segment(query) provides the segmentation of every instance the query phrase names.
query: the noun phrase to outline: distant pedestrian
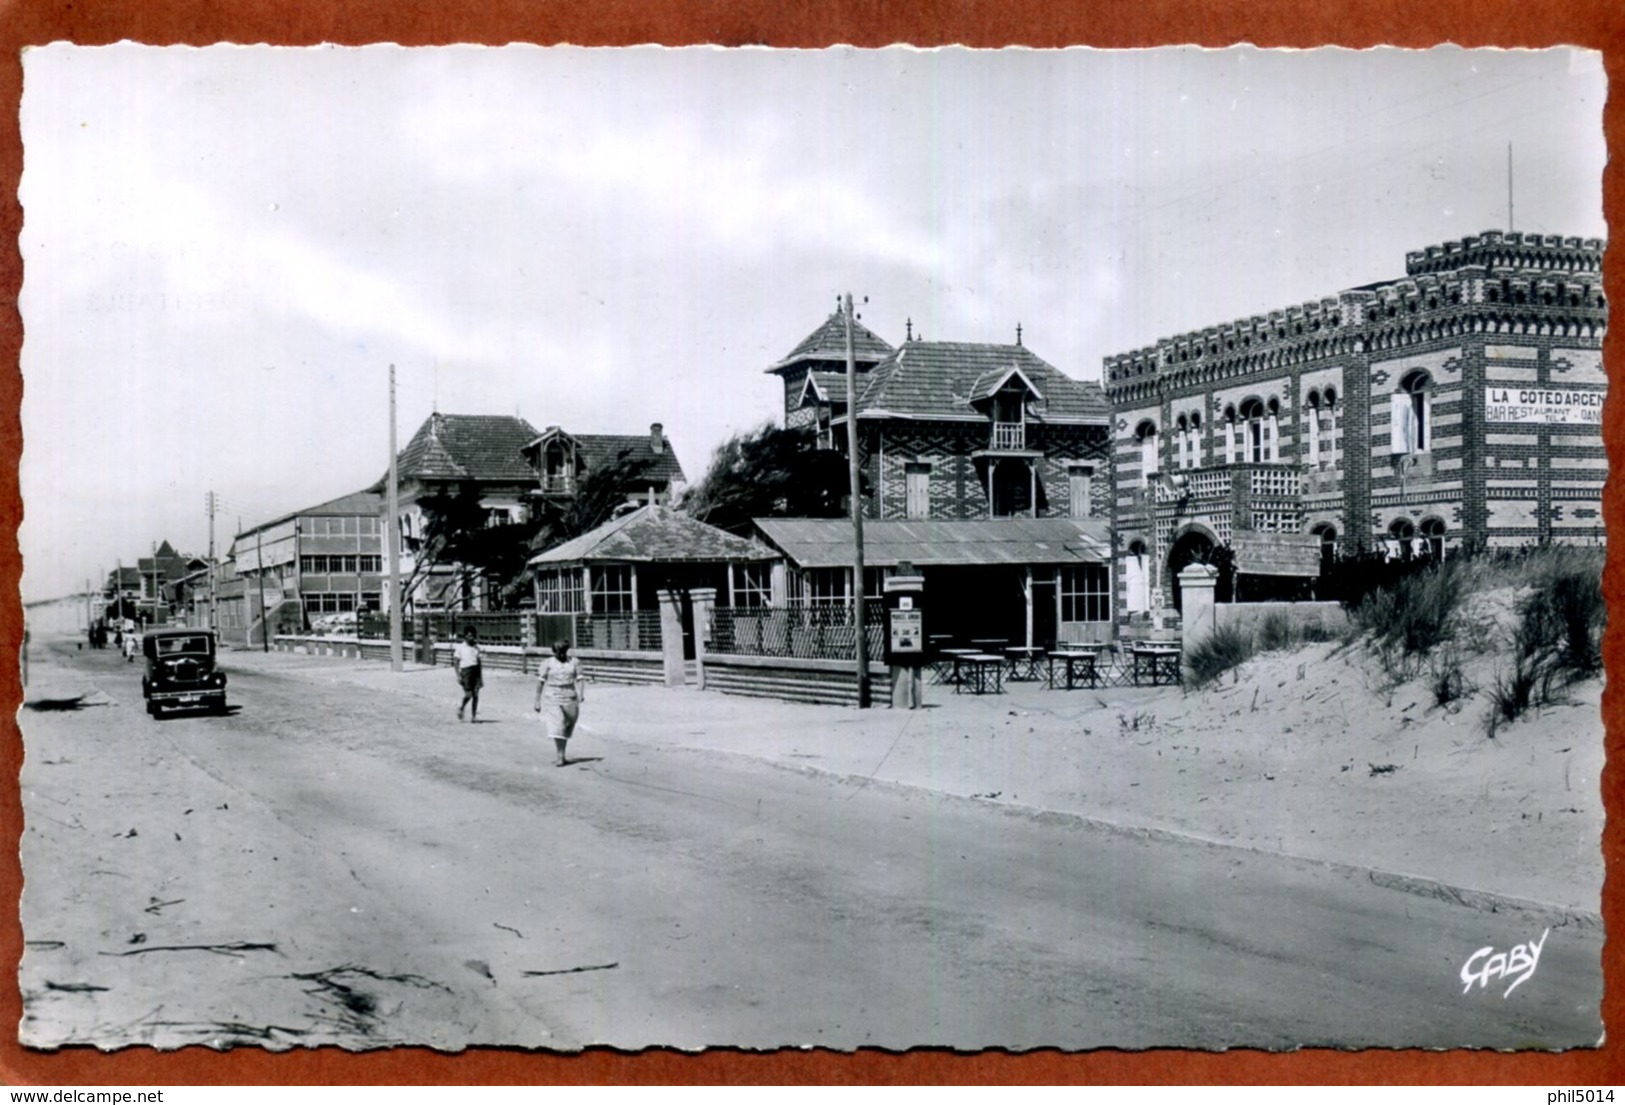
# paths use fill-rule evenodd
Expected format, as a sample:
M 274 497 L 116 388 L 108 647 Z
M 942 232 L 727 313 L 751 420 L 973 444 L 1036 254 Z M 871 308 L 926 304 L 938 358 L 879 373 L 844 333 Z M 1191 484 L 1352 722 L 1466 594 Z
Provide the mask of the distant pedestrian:
M 536 689 L 535 708 L 547 730 L 554 739 L 556 750 L 556 766 L 567 765 L 566 748 L 579 716 L 580 705 L 584 698 L 584 678 L 577 660 L 569 658 L 570 641 L 560 639 L 553 646 L 554 656 L 544 662 L 540 670 Z
M 456 674 L 463 693 L 462 701 L 456 714 L 460 722 L 463 718 L 465 707 L 469 710 L 470 723 L 477 720 L 479 691 L 483 685 L 481 654 L 476 642 L 477 632 L 471 627 L 464 631 L 463 640 L 454 647 Z

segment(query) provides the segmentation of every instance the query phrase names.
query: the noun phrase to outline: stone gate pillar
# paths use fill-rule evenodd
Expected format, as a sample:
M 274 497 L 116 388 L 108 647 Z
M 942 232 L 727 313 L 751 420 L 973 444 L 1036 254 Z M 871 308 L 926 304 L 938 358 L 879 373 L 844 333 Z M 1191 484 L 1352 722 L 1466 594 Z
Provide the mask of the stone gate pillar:
M 685 669 L 681 612 L 681 593 L 674 590 L 659 590 L 658 595 L 665 685 L 669 687 L 683 687 L 685 680 Z
M 694 626 L 694 645 L 696 666 L 697 688 L 703 690 L 706 686 L 706 660 L 708 639 L 712 623 L 712 615 L 716 605 L 717 589 L 712 587 L 700 587 L 689 590 Z
M 1206 564 L 1190 564 L 1179 573 L 1182 607 L 1182 651 L 1188 654 L 1194 645 L 1212 635 L 1216 629 L 1215 597 L 1218 570 Z

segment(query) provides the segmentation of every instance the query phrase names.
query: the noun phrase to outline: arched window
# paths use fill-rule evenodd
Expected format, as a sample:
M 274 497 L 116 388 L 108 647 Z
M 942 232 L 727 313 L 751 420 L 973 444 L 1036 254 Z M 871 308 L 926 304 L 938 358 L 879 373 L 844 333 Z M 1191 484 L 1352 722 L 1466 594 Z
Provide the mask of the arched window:
M 1337 395 L 1335 387 L 1326 387 L 1322 396 L 1321 428 L 1322 450 L 1326 460 L 1326 468 L 1336 468 L 1340 466 L 1340 457 L 1339 436 L 1337 422 Z
M 1201 467 L 1201 425 L 1202 419 L 1200 413 L 1192 412 L 1189 417 L 1189 464 L 1191 468 Z
M 1321 561 L 1323 572 L 1327 569 L 1336 558 L 1338 547 L 1338 536 L 1335 527 L 1327 523 L 1322 523 L 1312 528 L 1311 533 L 1318 537 L 1320 545 Z
M 1308 454 L 1308 463 L 1310 468 L 1319 468 L 1321 459 L 1320 416 L 1321 399 L 1318 390 L 1311 390 L 1305 400 L 1305 417 L 1307 424 Z
M 1187 445 L 1189 437 L 1189 424 L 1186 415 L 1181 415 L 1176 419 L 1175 440 L 1175 446 L 1176 466 L 1180 469 L 1188 468 L 1187 455 Z
M 1128 546 L 1124 566 L 1125 598 L 1125 610 L 1129 612 L 1142 612 L 1150 609 L 1149 592 L 1149 567 L 1146 543 L 1135 539 Z
M 1279 453 L 1279 421 L 1280 405 L 1278 399 L 1272 397 L 1267 403 L 1266 412 L 1266 459 L 1272 462 L 1278 462 L 1280 458 Z
M 1387 560 L 1408 559 L 1414 554 L 1414 543 L 1416 539 L 1416 528 L 1410 520 L 1401 518 L 1391 523 L 1385 544 Z
M 1403 377 L 1396 392 L 1391 397 L 1390 449 L 1392 454 L 1411 454 L 1425 452 L 1430 448 L 1432 433 L 1431 404 L 1432 378 L 1426 371 L 1417 370 Z
M 1237 425 L 1237 412 L 1234 406 L 1226 406 L 1224 413 L 1224 422 L 1223 426 L 1225 462 L 1227 465 L 1234 464 L 1236 459 L 1236 444 L 1235 440 Z
M 1264 461 L 1267 455 L 1265 413 L 1264 405 L 1258 398 L 1249 398 L 1242 403 L 1239 413 L 1242 421 L 1242 458 L 1244 462 L 1260 463 Z
M 1446 526 L 1442 519 L 1430 518 L 1421 522 L 1419 541 L 1426 554 L 1436 561 L 1444 559 Z
M 1158 433 L 1156 425 L 1149 420 L 1141 422 L 1135 433 L 1140 445 L 1142 474 L 1148 487 L 1151 476 L 1159 471 L 1158 444 Z

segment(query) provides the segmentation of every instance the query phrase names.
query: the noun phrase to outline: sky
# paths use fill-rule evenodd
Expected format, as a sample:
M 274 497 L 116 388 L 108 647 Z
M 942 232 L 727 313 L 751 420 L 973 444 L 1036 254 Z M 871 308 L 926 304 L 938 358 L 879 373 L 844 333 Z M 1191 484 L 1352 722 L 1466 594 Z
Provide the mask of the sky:
M 692 483 L 727 436 L 783 415 L 778 380 L 763 374 L 853 293 L 864 325 L 898 345 L 908 324 L 929 341 L 1022 342 L 1067 375 L 1098 381 L 1103 358 L 1183 333 L 1403 275 L 1405 252 L 1509 224 L 1508 147 L 1513 151 L 1513 230 L 1603 238 L 1601 115 L 1607 88 L 1599 54 L 1580 51 L 859 50 L 480 48 L 77 47 L 60 43 L 25 53 L 23 102 L 23 599 L 68 595 L 166 540 L 183 552 L 207 554 L 206 492 L 217 493 L 216 548 L 223 553 L 236 529 L 364 488 L 388 468 L 388 366 L 397 367 L 399 445 L 432 413 L 511 414 L 578 433 L 643 433 L 660 421 Z

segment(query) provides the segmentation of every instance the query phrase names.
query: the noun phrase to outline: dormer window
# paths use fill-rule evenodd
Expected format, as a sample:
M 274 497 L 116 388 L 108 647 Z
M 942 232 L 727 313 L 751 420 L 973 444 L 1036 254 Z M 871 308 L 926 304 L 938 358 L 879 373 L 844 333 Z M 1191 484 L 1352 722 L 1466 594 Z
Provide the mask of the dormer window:
M 991 423 L 990 448 L 996 451 L 1025 451 L 1028 447 L 1026 432 L 1026 416 L 1028 404 L 1035 401 L 1042 402 L 1043 396 L 1019 368 L 1010 367 L 985 373 L 973 383 L 969 399 L 972 408 L 985 411 Z
M 548 443 L 544 450 L 542 478 L 543 492 L 553 494 L 569 494 L 574 492 L 574 452 L 563 442 L 555 441 Z
M 1017 389 L 1006 387 L 994 395 L 992 403 L 993 439 L 992 448 L 1020 450 L 1025 448 L 1025 395 Z

